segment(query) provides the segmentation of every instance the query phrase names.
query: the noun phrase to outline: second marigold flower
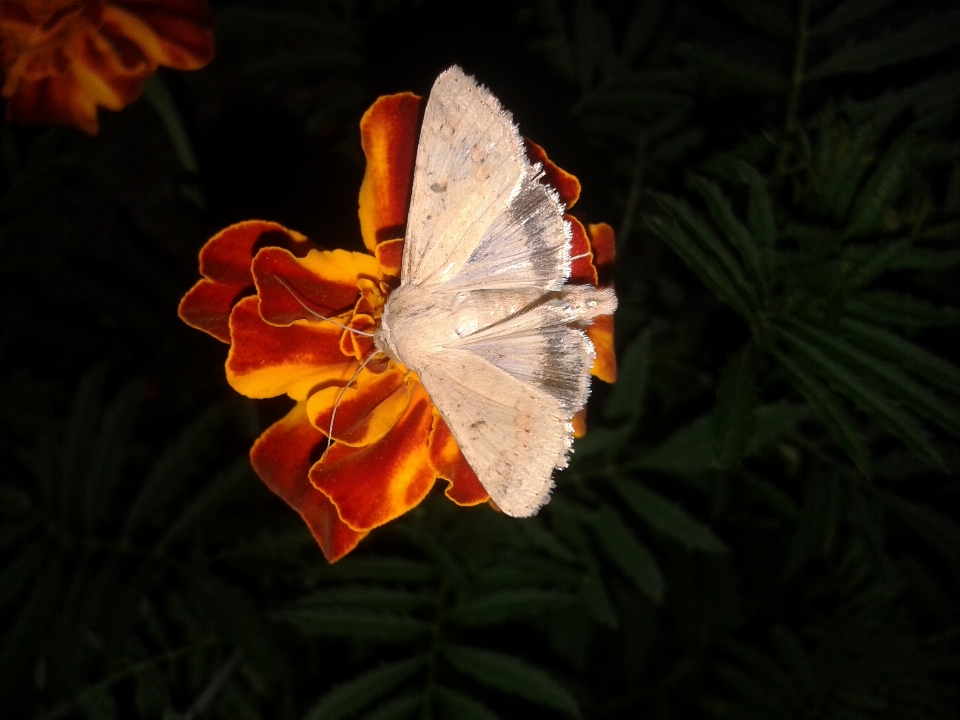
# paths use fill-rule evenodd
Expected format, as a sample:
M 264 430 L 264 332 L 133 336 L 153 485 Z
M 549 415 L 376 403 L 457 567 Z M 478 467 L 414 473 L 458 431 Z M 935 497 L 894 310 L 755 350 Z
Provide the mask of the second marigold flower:
M 4 73 L 3 97 L 7 100 L 6 115 L 9 121 L 69 125 L 91 135 L 98 130 L 97 107 L 119 110 L 138 98 L 148 77 L 161 66 L 187 70 L 202 68 L 213 58 L 213 14 L 205 0 L 4 0 L 0 5 L 0 60 Z

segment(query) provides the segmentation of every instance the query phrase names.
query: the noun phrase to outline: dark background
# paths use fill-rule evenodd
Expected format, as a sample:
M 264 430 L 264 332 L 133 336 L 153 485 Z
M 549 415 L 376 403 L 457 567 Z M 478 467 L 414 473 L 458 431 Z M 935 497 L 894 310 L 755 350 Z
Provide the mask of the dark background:
M 960 17 L 953 2 L 894 0 L 766 0 L 434 2 L 265 1 L 216 3 L 218 57 L 201 72 L 159 72 L 146 97 L 118 113 L 102 112 L 99 136 L 3 124 L 0 217 L 0 451 L 4 460 L 0 486 L 0 713 L 10 718 L 514 718 L 949 718 L 958 717 L 960 598 L 958 351 L 960 234 Z M 298 517 L 260 483 L 246 461 L 250 443 L 289 406 L 284 399 L 256 403 L 236 395 L 224 380 L 225 346 L 178 321 L 176 303 L 198 277 L 197 252 L 209 235 L 240 219 L 273 219 L 327 247 L 361 248 L 355 204 L 364 169 L 357 121 L 378 95 L 410 90 L 426 96 L 436 74 L 454 62 L 492 89 L 528 136 L 584 184 L 576 215 L 618 231 L 617 385 L 595 384 L 588 427 L 548 506 L 534 520 L 512 521 L 487 507 L 457 508 L 435 491 L 417 510 L 372 534 L 347 558 L 329 567 Z

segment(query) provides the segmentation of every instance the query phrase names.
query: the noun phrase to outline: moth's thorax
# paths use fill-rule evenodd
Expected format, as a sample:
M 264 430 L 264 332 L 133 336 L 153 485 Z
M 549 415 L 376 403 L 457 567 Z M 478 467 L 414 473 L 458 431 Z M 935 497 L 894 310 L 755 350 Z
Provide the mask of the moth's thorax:
M 373 337 L 377 348 L 396 361 L 416 370 L 418 357 L 440 351 L 448 334 L 446 321 L 449 317 L 450 299 L 447 294 L 428 290 L 416 285 L 401 285 L 387 299 L 380 320 L 380 325 Z

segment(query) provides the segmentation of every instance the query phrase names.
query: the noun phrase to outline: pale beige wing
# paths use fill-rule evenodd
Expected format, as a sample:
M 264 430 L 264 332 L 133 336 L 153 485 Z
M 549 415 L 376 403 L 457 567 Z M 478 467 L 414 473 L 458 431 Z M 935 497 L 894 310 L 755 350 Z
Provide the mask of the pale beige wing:
M 451 351 L 433 356 L 420 364 L 419 375 L 431 398 L 450 428 L 468 462 L 493 500 L 504 513 L 516 517 L 526 517 L 534 514 L 547 501 L 552 485 L 552 474 L 555 467 L 563 465 L 572 440 L 572 429 L 568 415 L 557 400 L 533 385 L 523 383 L 481 357 L 465 351 Z
M 563 218 L 563 208 L 555 193 L 540 182 L 540 169 L 528 162 L 518 130 L 495 96 L 455 66 L 438 76 L 428 98 L 417 150 L 401 277 L 403 283 L 423 286 L 456 285 L 461 288 L 532 287 L 558 289 L 569 274 L 569 229 Z
M 483 291 L 461 295 L 449 306 L 437 297 L 435 316 L 452 318 L 456 332 L 424 328 L 421 337 L 437 332 L 437 337 L 417 346 L 437 349 L 425 355 L 412 351 L 411 363 L 450 428 L 469 464 L 499 507 L 510 516 L 531 516 L 548 499 L 554 467 L 564 467 L 572 442 L 572 416 L 583 407 L 589 394 L 589 373 L 594 357 L 594 347 L 581 327 L 598 315 L 612 313 L 617 303 L 612 291 L 586 287 L 572 287 L 537 299 L 521 308 L 508 295 L 526 298 L 521 292 Z

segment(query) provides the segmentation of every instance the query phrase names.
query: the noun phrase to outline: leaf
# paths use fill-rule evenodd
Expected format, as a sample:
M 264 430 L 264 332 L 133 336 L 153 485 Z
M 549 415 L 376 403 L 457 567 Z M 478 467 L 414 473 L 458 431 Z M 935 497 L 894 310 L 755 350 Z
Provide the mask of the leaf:
M 912 238 L 901 238 L 882 245 L 874 243 L 864 246 L 848 246 L 843 252 L 844 259 L 850 259 L 854 266 L 847 271 L 844 283 L 848 289 L 857 290 L 870 284 L 885 272 L 896 267 L 903 256 L 911 251 Z
M 426 593 L 414 593 L 407 590 L 389 588 L 373 585 L 348 585 L 323 589 L 300 598 L 291 608 L 321 610 L 325 607 L 343 607 L 355 609 L 365 609 L 394 612 L 404 612 L 422 607 L 434 602 L 433 596 Z
M 770 36 L 787 39 L 793 38 L 796 34 L 794 24 L 783 11 L 783 6 L 763 0 L 723 0 L 724 5 L 747 22 Z
M 712 430 L 717 449 L 717 462 L 724 467 L 737 463 L 743 457 L 754 428 L 757 391 L 755 378 L 756 370 L 755 350 L 752 342 L 747 342 L 741 349 L 731 355 L 721 375 L 717 391 L 717 400 L 712 416 Z
M 908 172 L 914 156 L 914 144 L 911 135 L 900 137 L 884 154 L 878 165 L 855 200 L 850 220 L 846 230 L 847 237 L 874 233 L 883 230 L 883 218 L 900 195 Z
M 124 540 L 129 540 L 131 536 L 150 522 L 154 524 L 166 518 L 169 504 L 186 481 L 199 471 L 198 457 L 211 441 L 222 420 L 223 406 L 216 405 L 209 408 L 185 427 L 174 441 L 167 445 L 154 461 L 125 518 L 122 536 Z
M 827 334 L 806 323 L 795 322 L 791 325 L 809 340 L 816 343 L 841 361 L 853 366 L 865 377 L 871 377 L 879 385 L 884 387 L 908 407 L 931 420 L 955 436 L 960 436 L 960 418 L 955 411 L 944 403 L 928 389 L 907 375 L 895 365 L 881 360 L 864 350 L 848 343 L 842 339 Z
M 250 477 L 251 473 L 249 462 L 246 458 L 240 458 L 225 469 L 220 471 L 212 480 L 191 502 L 186 505 L 176 518 L 172 520 L 164 533 L 154 545 L 154 552 L 160 553 L 186 529 L 201 519 L 211 506 L 217 502 L 235 485 L 241 481 Z
M 752 235 L 760 247 L 772 247 L 776 243 L 778 236 L 774 216 L 772 200 L 768 192 L 765 178 L 751 165 L 741 160 L 733 158 L 733 168 L 740 180 L 748 186 L 749 195 L 748 218 L 748 226 Z
M 760 255 L 756 241 L 734 212 L 729 200 L 715 183 L 702 177 L 691 175 L 688 181 L 691 186 L 697 190 L 706 203 L 712 218 L 728 240 L 737 250 L 742 258 L 753 282 L 759 285 L 761 296 L 766 295 L 768 280 L 761 266 Z
M 812 374 L 781 350 L 773 347 L 772 352 L 788 380 L 793 386 L 806 400 L 836 441 L 863 474 L 869 477 L 869 454 L 852 421 L 834 394 Z
M 915 270 L 925 272 L 938 272 L 951 269 L 960 264 L 960 249 L 939 251 L 923 248 L 911 247 L 909 251 L 901 256 L 892 264 L 891 269 L 902 270 Z
M 615 628 L 619 625 L 619 619 L 610 597 L 600 577 L 598 569 L 584 574 L 583 584 L 579 595 L 581 602 L 585 605 L 593 620 L 604 627 Z
M 613 420 L 631 417 L 636 418 L 640 415 L 647 382 L 647 375 L 650 358 L 651 331 L 646 329 L 628 345 L 620 361 L 617 383 L 613 387 L 612 392 L 604 408 L 604 414 L 607 419 Z
M 901 366 L 941 389 L 960 395 L 960 368 L 936 356 L 903 337 L 879 327 L 848 318 L 844 318 L 841 323 L 841 328 L 845 334 L 858 344 L 900 364 Z
M 443 716 L 451 720 L 501 720 L 499 716 L 477 701 L 456 691 L 438 685 L 434 690 L 437 703 Z
M 335 687 L 315 704 L 305 716 L 303 720 L 338 720 L 361 710 L 418 672 L 425 664 L 425 658 L 418 657 L 407 660 L 388 664 L 367 672 Z
M 807 408 L 803 405 L 786 401 L 757 407 L 755 415 L 755 429 L 747 448 L 747 455 L 757 455 L 764 449 L 784 435 L 793 431 L 799 421 L 808 415 Z
M 879 495 L 896 517 L 922 537 L 955 567 L 960 567 L 960 525 L 951 517 L 919 504 L 906 501 L 885 490 Z
M 405 642 L 429 631 L 431 625 L 420 620 L 405 616 L 332 606 L 302 608 L 293 607 L 276 613 L 276 618 L 294 626 L 307 635 L 322 637 L 338 637 L 364 639 L 386 642 Z
M 629 63 L 645 50 L 656 32 L 666 4 L 665 0 L 642 0 L 637 6 L 624 34 L 622 56 L 625 62 Z
M 520 697 L 537 704 L 554 708 L 573 717 L 581 717 L 579 708 L 575 700 L 566 688 L 557 682 L 544 671 L 512 656 L 488 650 L 461 645 L 446 644 L 441 647 L 442 654 L 456 670 L 475 679 L 487 687 Z
M 811 80 L 847 73 L 868 73 L 883 67 L 903 62 L 907 60 L 934 55 L 947 50 L 960 42 L 960 13 L 952 11 L 939 16 L 919 21 L 905 28 L 874 39 L 846 46 L 807 72 L 807 77 Z
M 911 415 L 888 400 L 883 394 L 881 389 L 867 383 L 855 372 L 831 359 L 824 351 L 821 343 L 811 343 L 780 327 L 776 327 L 777 334 L 805 358 L 834 389 L 848 397 L 863 410 L 871 415 L 892 434 L 933 467 L 945 472 L 945 467 L 938 453 L 931 444 L 925 432 Z
M 350 557 L 333 565 L 321 565 L 316 568 L 315 575 L 318 579 L 336 581 L 357 581 L 370 580 L 378 582 L 401 582 L 418 583 L 434 579 L 438 573 L 436 567 L 430 563 L 402 558 L 378 557 Z
M 824 19 L 810 28 L 809 35 L 815 36 L 835 31 L 856 21 L 874 14 L 896 0 L 844 0 Z
M 421 695 L 417 694 L 412 695 L 408 694 L 392 700 L 382 705 L 373 711 L 362 716 L 362 720 L 405 720 L 413 716 L 416 710 L 420 709 L 423 705 L 423 699 Z
M 676 432 L 660 444 L 638 458 L 630 467 L 652 470 L 679 475 L 685 475 L 702 472 L 714 467 L 717 459 L 715 443 L 712 434 L 711 416 L 704 415 Z
M 713 532 L 709 527 L 687 514 L 680 505 L 665 498 L 636 481 L 631 481 L 624 477 L 616 477 L 611 480 L 611 484 L 624 500 L 627 506 L 652 527 L 667 536 L 676 540 L 689 549 L 699 549 L 709 553 L 724 553 L 728 551 L 727 547 Z
M 589 516 L 590 525 L 606 554 L 643 593 L 657 604 L 663 602 L 664 581 L 656 560 L 646 546 L 638 540 L 632 531 L 612 508 L 604 506 Z
M 540 615 L 560 605 L 572 602 L 573 596 L 569 593 L 533 588 L 515 588 L 488 593 L 458 601 L 447 614 L 447 618 L 454 623 L 468 627 L 484 627 Z
M 516 519 L 516 524 L 532 545 L 563 561 L 572 562 L 576 561 L 576 556 L 554 533 L 547 529 L 541 519 L 537 518 Z
M 886 324 L 909 328 L 922 328 L 934 326 L 948 326 L 960 324 L 960 310 L 950 307 L 939 307 L 910 295 L 884 290 L 862 291 L 846 301 L 844 308 L 847 313 L 859 319 L 876 324 Z
M 670 223 L 656 217 L 645 217 L 647 224 L 701 279 L 720 299 L 745 318 L 753 317 L 751 307 L 758 304 L 754 290 L 746 281 L 741 267 L 735 258 L 710 229 L 685 203 L 663 195 L 654 195 L 659 204 L 676 219 Z M 701 245 L 693 241 L 676 221 L 682 222 L 695 233 L 700 241 L 709 248 L 709 253 L 704 251 Z
M 735 59 L 723 53 L 692 43 L 680 43 L 675 52 L 694 66 L 703 74 L 729 87 L 744 92 L 765 95 L 778 95 L 785 94 L 789 87 L 789 81 L 782 74 Z

